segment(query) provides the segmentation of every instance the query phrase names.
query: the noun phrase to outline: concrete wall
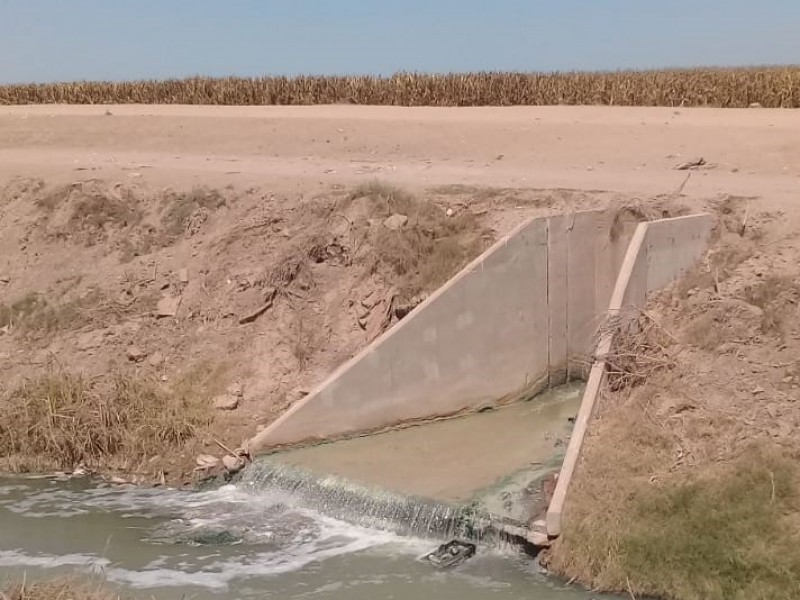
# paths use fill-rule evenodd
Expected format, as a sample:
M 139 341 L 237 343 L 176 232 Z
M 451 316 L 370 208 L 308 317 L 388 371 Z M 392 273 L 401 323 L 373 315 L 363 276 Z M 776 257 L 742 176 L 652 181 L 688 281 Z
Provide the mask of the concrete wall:
M 529 220 L 498 242 L 399 323 L 336 372 L 249 443 L 251 453 L 271 447 L 335 438 L 371 431 L 409 421 L 451 415 L 525 392 L 529 393 L 585 375 L 597 327 L 611 298 L 614 278 L 619 269 L 633 228 L 615 214 L 598 210 Z
M 710 215 L 694 215 L 639 224 L 631 240 L 617 278 L 607 312 L 608 319 L 622 319 L 622 326 L 627 318 L 635 317 L 638 309 L 644 307 L 647 293 L 664 287 L 694 266 L 705 252 L 712 225 Z M 547 536 L 554 537 L 560 535 L 562 528 L 562 517 L 567 495 L 598 398 L 605 382 L 607 367 L 605 360 L 613 344 L 613 337 L 610 332 L 599 339 L 595 354 L 596 359 L 590 370 L 580 409 L 546 518 Z

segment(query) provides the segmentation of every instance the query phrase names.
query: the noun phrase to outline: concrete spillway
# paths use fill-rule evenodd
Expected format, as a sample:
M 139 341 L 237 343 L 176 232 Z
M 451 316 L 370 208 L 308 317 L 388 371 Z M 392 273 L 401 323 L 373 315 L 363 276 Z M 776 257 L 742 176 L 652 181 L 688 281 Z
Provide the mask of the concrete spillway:
M 702 215 L 637 223 L 624 213 L 589 211 L 529 220 L 493 246 L 404 319 L 336 372 L 248 444 L 251 453 L 273 451 L 287 447 L 339 440 L 409 424 L 513 404 L 573 380 L 589 379 L 579 410 L 574 435 L 570 438 L 555 498 L 547 517 L 548 534 L 557 535 L 566 494 L 601 382 L 602 355 L 611 341 L 604 337 L 598 350 L 598 331 L 611 310 L 614 319 L 628 313 L 624 309 L 643 305 L 647 292 L 663 287 L 689 269 L 704 252 L 711 225 L 710 216 Z M 538 407 L 521 433 L 511 435 L 511 421 L 524 421 L 523 415 L 486 421 L 473 435 L 442 436 L 444 446 L 433 431 L 399 432 L 366 442 L 357 440 L 287 453 L 282 461 L 363 480 L 397 491 L 463 502 L 483 488 L 516 472 L 518 457 L 526 455 L 534 462 L 547 412 L 534 402 Z M 455 483 L 443 485 L 442 467 Z M 468 459 L 468 452 L 483 447 L 484 452 Z M 453 456 L 450 467 L 439 458 Z

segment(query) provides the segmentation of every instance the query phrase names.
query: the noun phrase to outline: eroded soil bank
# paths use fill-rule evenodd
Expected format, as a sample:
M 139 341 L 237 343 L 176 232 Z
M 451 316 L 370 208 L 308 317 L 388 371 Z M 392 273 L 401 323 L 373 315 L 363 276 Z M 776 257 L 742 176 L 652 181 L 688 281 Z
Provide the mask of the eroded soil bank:
M 585 446 L 585 452 L 565 511 L 566 529 L 548 561 L 553 570 L 597 588 L 626 591 L 633 595 L 685 600 L 702 599 L 760 598 L 787 599 L 800 597 L 800 445 L 797 434 L 800 423 L 800 247 L 796 231 L 781 231 L 779 214 L 757 213 L 755 200 L 730 199 L 716 207 L 719 220 L 713 245 L 703 263 L 684 279 L 651 299 L 640 317 L 641 334 L 623 336 L 612 358 L 612 374 Z
M 448 187 L 414 194 L 376 181 L 350 187 L 334 186 L 313 195 L 278 194 L 259 189 L 163 188 L 93 179 L 56 185 L 37 179 L 13 178 L 0 189 L 0 370 L 0 469 L 21 472 L 98 469 L 143 483 L 190 483 L 194 476 L 212 474 L 224 466 L 219 462 L 370 341 L 390 327 L 504 232 L 529 215 L 608 202 L 604 195 Z

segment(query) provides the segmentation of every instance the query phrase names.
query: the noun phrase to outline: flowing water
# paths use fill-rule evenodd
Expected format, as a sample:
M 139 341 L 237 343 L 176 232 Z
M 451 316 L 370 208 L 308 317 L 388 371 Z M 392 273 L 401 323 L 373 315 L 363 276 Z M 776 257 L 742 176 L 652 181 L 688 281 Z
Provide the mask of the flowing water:
M 190 492 L 99 485 L 83 480 L 0 478 L 0 580 L 25 576 L 28 580 L 80 573 L 91 574 L 132 596 L 162 598 L 257 598 L 350 600 L 388 598 L 400 600 L 449 599 L 472 600 L 501 599 L 586 600 L 594 596 L 582 590 L 562 584 L 540 573 L 534 560 L 512 545 L 480 544 L 477 556 L 452 570 L 440 571 L 419 559 L 449 535 L 433 526 L 418 534 L 373 517 L 370 527 L 357 524 L 344 513 L 340 521 L 308 507 L 307 495 L 269 484 L 262 470 L 257 475 L 210 491 Z M 417 512 L 418 523 L 441 523 L 442 514 L 433 504 L 429 512 Z

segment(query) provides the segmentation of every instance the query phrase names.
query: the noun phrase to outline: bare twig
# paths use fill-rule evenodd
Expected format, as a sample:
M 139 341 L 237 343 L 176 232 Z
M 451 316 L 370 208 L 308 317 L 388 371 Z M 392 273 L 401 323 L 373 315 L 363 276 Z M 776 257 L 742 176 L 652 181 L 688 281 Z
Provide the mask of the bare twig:
M 748 218 L 749 210 L 749 200 L 746 201 L 745 209 L 741 226 L 740 231 L 740 236 L 743 237 L 745 233 Z
M 216 438 L 213 438 L 213 440 L 219 447 L 230 455 L 236 457 L 237 453 L 235 452 Z

